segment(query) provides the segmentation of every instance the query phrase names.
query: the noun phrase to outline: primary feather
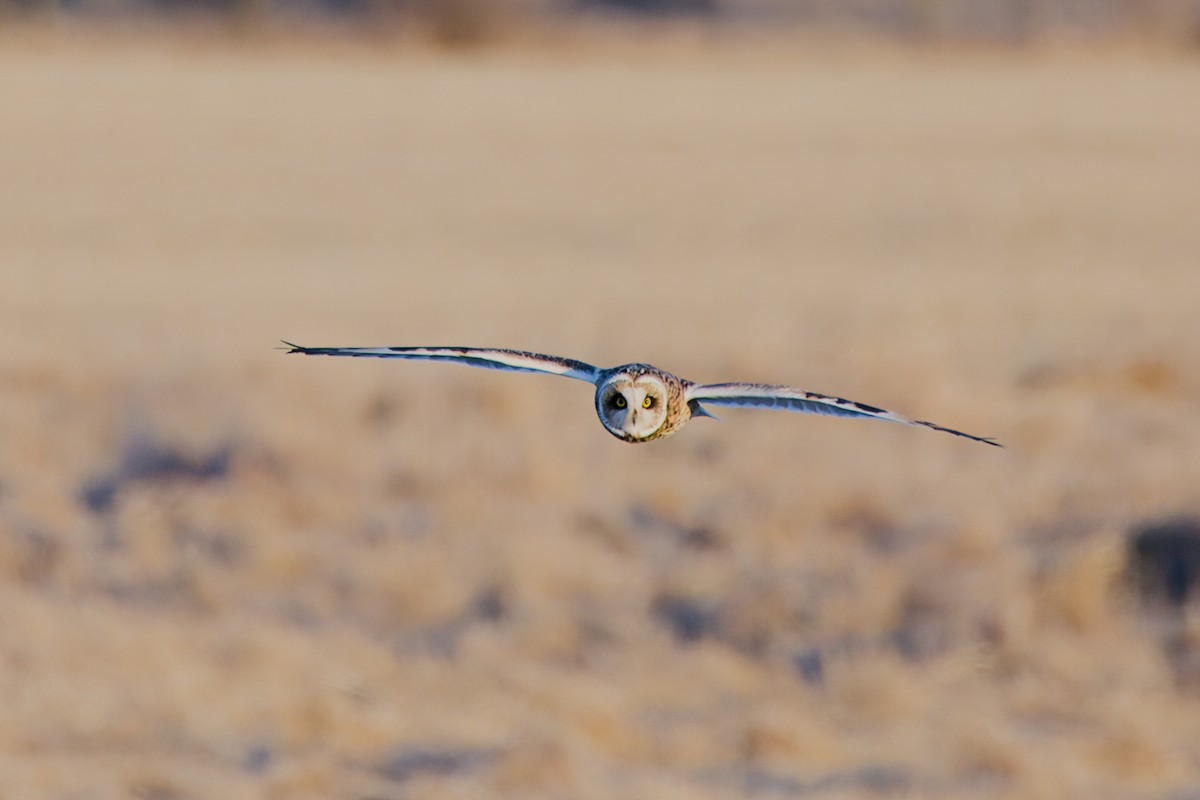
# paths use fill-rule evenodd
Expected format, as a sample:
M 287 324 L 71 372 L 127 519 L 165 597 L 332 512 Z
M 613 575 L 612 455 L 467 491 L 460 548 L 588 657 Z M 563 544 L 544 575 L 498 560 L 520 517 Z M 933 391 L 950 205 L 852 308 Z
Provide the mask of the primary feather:
M 391 358 L 458 362 L 477 367 L 512 371 L 546 373 L 583 380 L 593 384 L 600 370 L 594 366 L 577 360 L 517 350 L 467 347 L 306 347 L 283 341 L 291 349 L 287 352 L 314 355 Z
M 687 396 L 690 401 L 701 401 L 707 405 L 771 408 L 838 417 L 876 418 L 905 424 L 923 426 L 994 446 L 1002 446 L 992 438 L 981 437 L 920 420 L 913 420 L 891 411 L 842 398 L 780 385 L 745 383 L 724 383 L 720 384 L 694 384 L 688 388 Z

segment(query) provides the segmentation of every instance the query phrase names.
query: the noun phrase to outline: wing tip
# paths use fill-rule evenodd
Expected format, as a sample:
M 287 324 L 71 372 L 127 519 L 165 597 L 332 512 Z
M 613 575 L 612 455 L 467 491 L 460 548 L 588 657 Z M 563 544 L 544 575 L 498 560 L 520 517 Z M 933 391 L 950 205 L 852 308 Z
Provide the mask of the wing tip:
M 1007 449 L 1006 446 L 998 441 L 993 437 L 983 437 L 960 433 L 959 435 L 969 439 L 1003 449 Z
M 944 427 L 927 421 L 919 420 L 914 420 L 913 424 L 921 425 L 934 430 L 940 431 L 971 440 L 997 447 L 1003 449 L 1008 449 L 993 437 L 983 437 Z

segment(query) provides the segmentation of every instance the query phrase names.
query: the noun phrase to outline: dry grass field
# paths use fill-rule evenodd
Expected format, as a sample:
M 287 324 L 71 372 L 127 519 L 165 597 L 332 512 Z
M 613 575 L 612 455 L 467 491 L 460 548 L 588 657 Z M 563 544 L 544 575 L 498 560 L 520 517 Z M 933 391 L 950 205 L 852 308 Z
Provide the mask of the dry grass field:
M 1131 572 L 1131 536 L 1142 524 L 1200 511 L 1200 65 L 1182 54 L 921 52 L 746 41 L 507 46 L 454 56 L 412 47 L 236 46 L 172 39 L 25 38 L 0 39 L 0 787 L 4 798 L 869 798 L 1191 798 L 1200 796 L 1200 608 L 1171 605 Z M 630 447 L 603 432 L 583 383 L 441 365 L 285 357 L 279 338 L 310 344 L 454 344 L 523 347 L 609 365 L 644 359 L 695 380 L 765 380 L 839 394 L 1003 440 L 1005 451 L 905 426 L 729 409 L 662 442 Z

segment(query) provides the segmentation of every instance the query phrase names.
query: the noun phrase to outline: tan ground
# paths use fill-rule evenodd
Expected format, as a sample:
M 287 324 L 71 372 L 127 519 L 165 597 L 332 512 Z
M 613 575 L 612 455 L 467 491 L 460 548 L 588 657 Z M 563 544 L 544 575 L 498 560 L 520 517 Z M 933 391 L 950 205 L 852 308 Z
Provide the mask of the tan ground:
M 0 790 L 5 798 L 726 798 L 730 797 L 1179 798 L 1200 791 L 1200 673 L 1163 647 L 1171 622 L 1139 606 L 1124 580 L 1126 533 L 1140 521 L 1200 508 L 1200 65 L 1177 56 L 868 53 L 752 44 L 486 51 L 457 57 L 416 51 L 28 41 L 7 37 L 0 48 Z M 605 365 L 645 359 L 694 379 L 774 380 L 845 395 L 1004 440 L 1004 451 L 901 425 L 732 410 L 655 445 L 625 446 L 600 428 L 583 383 L 433 365 L 306 359 L 272 350 L 281 337 L 312 344 L 488 344 L 564 353 Z

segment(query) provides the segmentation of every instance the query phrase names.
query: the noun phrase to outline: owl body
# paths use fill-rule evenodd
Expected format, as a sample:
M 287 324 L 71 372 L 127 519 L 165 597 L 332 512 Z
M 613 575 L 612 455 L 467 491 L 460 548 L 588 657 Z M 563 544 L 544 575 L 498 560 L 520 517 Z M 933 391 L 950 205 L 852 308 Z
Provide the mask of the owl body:
M 769 408 L 851 418 L 872 418 L 929 428 L 995 446 L 1002 446 L 990 438 L 976 436 L 925 421 L 910 419 L 885 409 L 833 396 L 780 385 L 752 383 L 697 384 L 646 363 L 632 363 L 605 370 L 578 360 L 517 350 L 461 347 L 303 347 L 286 342 L 290 353 L 354 357 L 394 358 L 436 361 L 452 361 L 478 367 L 510 371 L 544 373 L 586 381 L 595 387 L 595 411 L 606 430 L 618 439 L 635 444 L 671 436 L 695 416 L 713 417 L 703 405 Z

